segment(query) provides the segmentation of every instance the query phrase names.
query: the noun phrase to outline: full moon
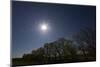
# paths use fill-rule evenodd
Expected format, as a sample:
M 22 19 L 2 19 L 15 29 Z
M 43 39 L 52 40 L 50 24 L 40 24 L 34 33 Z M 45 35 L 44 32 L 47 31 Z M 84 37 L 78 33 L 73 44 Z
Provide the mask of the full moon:
M 47 31 L 48 28 L 46 24 L 42 24 L 41 26 L 41 30 L 46 31 Z

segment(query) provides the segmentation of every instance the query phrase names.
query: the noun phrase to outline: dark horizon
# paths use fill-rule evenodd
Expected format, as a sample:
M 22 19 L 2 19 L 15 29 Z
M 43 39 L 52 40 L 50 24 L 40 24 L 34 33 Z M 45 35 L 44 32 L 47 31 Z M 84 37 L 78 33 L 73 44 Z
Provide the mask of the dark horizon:
M 79 30 L 87 27 L 91 28 L 96 29 L 96 6 L 90 6 L 74 5 L 56 4 L 43 3 L 33 2 L 25 2 L 13 1 L 12 4 L 12 56 L 13 58 L 17 57 L 21 57 L 24 53 L 29 53 L 34 49 L 36 49 L 42 46 L 46 43 L 52 42 L 58 40 L 56 39 L 61 38 L 63 37 L 69 39 L 71 39 L 71 36 L 78 32 Z M 46 22 L 48 25 L 48 30 L 45 32 L 41 31 L 40 26 L 43 22 Z

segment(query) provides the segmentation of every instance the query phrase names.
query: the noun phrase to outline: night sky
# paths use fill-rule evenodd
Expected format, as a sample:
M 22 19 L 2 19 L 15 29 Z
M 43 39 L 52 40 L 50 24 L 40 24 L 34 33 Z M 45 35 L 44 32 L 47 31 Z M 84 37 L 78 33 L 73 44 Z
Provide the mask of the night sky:
M 94 28 L 95 30 L 96 22 L 96 7 L 94 6 L 86 6 L 72 5 L 52 4 L 41 3 L 31 2 L 23 2 L 13 1 L 12 4 L 12 57 L 20 57 L 25 53 L 29 53 L 34 49 L 36 49 L 44 45 L 44 43 L 47 43 L 55 41 L 59 38 L 65 37 L 63 38 L 71 39 L 71 36 L 76 33 L 81 29 L 87 27 Z M 48 30 L 45 32 L 43 32 L 40 28 L 40 27 L 43 22 L 46 22 L 48 25 Z

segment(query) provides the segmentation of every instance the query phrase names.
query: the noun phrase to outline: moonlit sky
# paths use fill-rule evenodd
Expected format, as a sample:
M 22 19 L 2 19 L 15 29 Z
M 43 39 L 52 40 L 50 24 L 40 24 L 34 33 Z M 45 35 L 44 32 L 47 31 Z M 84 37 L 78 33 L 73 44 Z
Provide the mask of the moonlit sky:
M 81 28 L 90 27 L 95 29 L 96 23 L 96 7 L 94 6 L 86 6 L 70 5 L 62 5 L 48 4 L 27 2 L 23 2 L 13 1 L 12 4 L 12 57 L 20 57 L 25 53 L 29 53 L 34 49 L 36 49 L 44 45 L 44 43 L 47 43 L 55 41 L 59 38 L 66 37 L 64 38 L 70 39 L 72 35 L 78 32 Z M 41 30 L 41 25 L 45 22 L 47 25 L 47 30 L 45 31 Z

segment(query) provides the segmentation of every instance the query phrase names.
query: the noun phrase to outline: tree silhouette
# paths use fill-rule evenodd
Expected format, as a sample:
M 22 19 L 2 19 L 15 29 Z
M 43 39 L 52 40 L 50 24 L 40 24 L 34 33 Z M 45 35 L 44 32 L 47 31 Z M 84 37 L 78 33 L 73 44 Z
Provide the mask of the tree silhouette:
M 74 36 L 73 40 L 66 39 L 64 38 L 60 38 L 57 40 L 53 42 L 47 43 L 45 43 L 43 47 L 38 48 L 34 50 L 31 50 L 33 51 L 29 54 L 25 54 L 21 57 L 23 58 L 13 58 L 12 62 L 13 66 L 26 65 L 30 65 L 45 64 L 60 63 L 69 62 L 67 63 L 72 62 L 91 61 L 95 61 L 96 57 L 96 33 L 94 32 L 97 32 L 93 29 L 89 28 L 84 28 L 86 29 L 83 29 L 75 35 Z

